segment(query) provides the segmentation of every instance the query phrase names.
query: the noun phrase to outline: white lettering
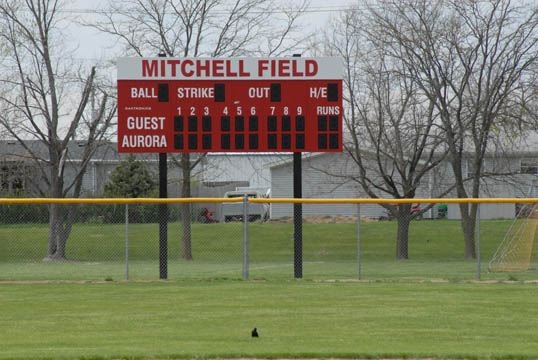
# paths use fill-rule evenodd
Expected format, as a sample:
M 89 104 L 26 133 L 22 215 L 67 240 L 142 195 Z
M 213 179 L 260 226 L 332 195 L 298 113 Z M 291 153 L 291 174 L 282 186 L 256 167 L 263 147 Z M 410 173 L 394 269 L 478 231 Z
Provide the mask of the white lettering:
M 124 135 L 122 141 L 122 148 L 139 148 L 143 147 L 148 148 L 163 148 L 167 147 L 166 137 L 163 135 Z
M 155 89 L 153 88 L 131 88 L 131 98 L 157 98 L 157 96 L 155 93 Z
M 164 129 L 164 123 L 165 117 L 127 117 L 127 129 L 132 130 L 155 130 Z
M 310 94 L 310 98 L 316 98 L 314 99 L 323 98 L 327 98 L 327 87 L 321 87 L 315 88 L 317 87 L 311 87 L 309 92 Z
M 266 88 L 249 88 L 248 93 L 250 98 L 268 98 L 269 96 L 269 92 L 270 88 L 268 87 L 264 87 Z
M 214 88 L 180 88 L 182 87 L 178 88 L 177 94 L 178 98 L 214 98 Z
M 340 115 L 340 107 L 338 106 L 317 106 L 317 115 Z

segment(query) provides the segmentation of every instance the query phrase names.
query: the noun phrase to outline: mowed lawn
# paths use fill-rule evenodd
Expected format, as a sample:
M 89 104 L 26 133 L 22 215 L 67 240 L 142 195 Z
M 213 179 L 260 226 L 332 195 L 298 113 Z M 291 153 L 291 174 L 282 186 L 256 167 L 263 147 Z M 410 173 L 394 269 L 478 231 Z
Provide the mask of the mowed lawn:
M 0 225 L 0 280 L 125 279 L 127 267 L 125 261 L 126 228 L 124 224 L 90 224 L 76 223 L 73 228 L 67 247 L 67 255 L 70 261 L 65 263 L 45 263 L 41 261 L 46 255 L 48 231 L 48 224 Z M 477 260 L 463 260 L 463 237 L 460 222 L 455 220 L 425 220 L 412 222 L 409 234 L 409 260 L 395 260 L 395 243 L 397 222 L 361 222 L 361 277 L 365 279 L 439 279 L 460 280 L 477 278 Z M 168 278 L 173 279 L 238 279 L 242 278 L 243 230 L 241 223 L 210 224 L 192 223 L 192 248 L 193 260 L 187 261 L 181 258 L 181 223 L 173 222 L 168 224 Z M 303 276 L 307 279 L 351 279 L 359 277 L 357 223 L 339 223 L 315 224 L 305 223 L 303 229 Z M 249 228 L 249 274 L 251 279 L 284 280 L 293 278 L 294 270 L 293 225 L 282 223 L 250 223 Z M 159 224 L 132 224 L 128 227 L 129 279 L 159 279 Z M 487 273 L 487 264 L 509 228 L 512 220 L 482 220 L 481 225 L 481 279 L 538 279 L 536 265 L 538 242 L 534 241 L 533 264 L 530 271 L 515 274 Z
M 372 282 L 334 282 L 302 280 L 256 281 L 217 280 L 185 280 L 164 282 L 40 283 L 0 284 L 0 359 L 148 358 L 317 357 L 380 358 L 384 357 L 487 358 L 538 358 L 538 283 L 407 282 L 396 281 Z M 260 338 L 250 338 L 252 327 L 258 327 Z
M 392 357 L 481 358 L 538 358 L 538 283 L 520 281 L 538 278 L 534 251 L 532 269 L 518 273 L 487 273 L 487 263 L 511 224 L 510 220 L 490 220 L 481 222 L 482 279 L 519 280 L 514 282 L 480 283 L 465 281 L 477 278 L 477 260 L 463 260 L 463 238 L 458 220 L 413 221 L 410 231 L 409 260 L 394 260 L 396 222 L 365 222 L 361 224 L 361 275 L 368 282 L 352 282 L 357 276 L 357 224 L 304 224 L 303 279 L 293 279 L 293 225 L 277 223 L 254 223 L 249 225 L 249 281 L 242 281 L 242 223 L 192 224 L 193 261 L 181 260 L 181 223 L 169 223 L 168 281 L 136 282 L 117 282 L 125 277 L 125 228 L 123 224 L 75 224 L 68 246 L 69 263 L 45 263 L 41 261 L 46 250 L 47 225 L 27 224 L 0 226 L 0 316 L 0 359 L 75 358 L 146 358 L 317 357 L 377 358 Z M 129 224 L 129 279 L 158 279 L 158 224 Z M 87 282 L 9 283 L 10 280 L 48 280 L 96 279 L 101 282 Z M 250 338 L 252 327 L 259 328 L 260 339 Z

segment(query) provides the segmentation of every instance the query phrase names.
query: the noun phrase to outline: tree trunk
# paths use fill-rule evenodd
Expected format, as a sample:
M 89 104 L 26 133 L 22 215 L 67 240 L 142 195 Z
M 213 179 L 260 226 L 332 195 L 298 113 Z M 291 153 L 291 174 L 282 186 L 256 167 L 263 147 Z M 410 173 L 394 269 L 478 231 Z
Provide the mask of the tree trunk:
M 47 256 L 42 260 L 47 261 L 66 261 L 66 246 L 79 205 L 66 205 L 58 203 L 50 203 L 48 207 L 49 211 L 49 230 Z M 54 166 L 51 172 L 52 184 L 52 197 L 57 198 L 62 198 L 63 179 L 54 175 L 60 172 Z M 74 197 L 78 197 L 80 190 L 80 184 L 76 184 Z
M 65 217 L 63 206 L 62 204 L 50 204 L 49 209 L 49 234 L 47 255 L 44 259 L 44 261 L 66 261 L 66 244 L 71 228 L 71 223 L 67 227 L 65 223 L 67 219 Z
M 398 221 L 397 234 L 396 255 L 396 259 L 400 260 L 404 260 L 408 259 L 408 239 L 409 229 L 411 218 L 410 214 L 411 204 L 400 204 L 398 207 Z
M 191 214 L 190 203 L 183 203 L 181 206 L 182 232 L 182 249 L 181 258 L 187 260 L 192 260 L 191 229 Z M 191 189 L 190 184 L 191 178 L 190 157 L 190 153 L 184 153 L 181 155 L 182 175 L 182 198 L 191 198 Z
M 51 203 L 49 206 L 49 231 L 47 255 L 44 259 L 44 261 L 66 261 L 66 245 L 71 226 L 67 227 L 65 225 L 67 219 L 65 210 L 63 204 L 55 203 Z M 63 180 L 59 177 L 55 175 L 59 173 L 57 165 L 56 166 L 51 167 L 51 176 L 52 182 L 51 186 L 52 190 L 52 197 L 61 199 L 62 195 Z M 59 154 L 55 153 L 53 149 L 51 152 L 51 157 L 57 160 L 59 159 Z M 58 155 L 57 159 L 54 155 Z
M 476 204 L 464 203 L 460 203 L 459 206 L 461 217 L 461 225 L 464 236 L 464 259 L 476 259 L 474 236 L 475 238 L 476 208 L 477 210 Z M 454 156 L 451 163 L 453 171 L 455 175 L 457 185 L 456 187 L 458 199 L 464 199 L 469 197 L 464 185 L 464 179 L 462 171 L 463 166 L 461 154 L 458 153 L 457 156 Z M 479 183 L 476 179 L 479 175 L 475 173 L 475 177 L 473 180 L 472 192 L 471 197 L 478 197 Z
M 48 243 L 47 254 L 44 260 L 49 261 L 53 260 L 56 253 L 57 248 L 57 244 L 56 240 L 58 231 L 57 228 L 58 221 L 56 220 L 58 211 L 57 208 L 59 204 L 49 204 L 49 230 Z
M 471 205 L 471 210 L 469 213 L 469 205 L 471 204 L 466 203 L 459 204 L 462 219 L 461 224 L 464 235 L 464 259 L 468 260 L 472 259 L 476 259 L 475 242 L 475 236 L 476 214 L 476 204 Z

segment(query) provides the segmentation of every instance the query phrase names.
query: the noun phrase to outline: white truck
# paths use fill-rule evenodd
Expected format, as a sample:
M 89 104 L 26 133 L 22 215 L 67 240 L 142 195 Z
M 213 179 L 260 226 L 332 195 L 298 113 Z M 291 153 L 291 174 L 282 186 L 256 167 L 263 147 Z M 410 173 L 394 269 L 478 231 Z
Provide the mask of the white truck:
M 221 212 L 221 222 L 242 221 L 243 217 L 243 202 L 223 202 Z M 262 220 L 265 221 L 269 219 L 270 208 L 268 203 L 248 203 L 248 221 Z M 262 189 L 250 188 L 238 188 L 234 191 L 229 191 L 224 194 L 224 198 L 242 198 L 246 195 L 249 198 L 265 198 L 269 197 L 269 190 L 264 192 Z

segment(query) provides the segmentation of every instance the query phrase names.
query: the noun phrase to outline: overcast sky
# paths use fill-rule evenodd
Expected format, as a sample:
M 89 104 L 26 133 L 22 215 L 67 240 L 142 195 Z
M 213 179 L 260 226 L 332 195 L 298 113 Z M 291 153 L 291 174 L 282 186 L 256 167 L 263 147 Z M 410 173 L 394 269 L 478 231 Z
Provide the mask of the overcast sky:
M 73 45 L 78 44 L 78 49 L 76 53 L 77 58 L 83 60 L 96 60 L 111 57 L 107 55 L 111 41 L 107 36 L 99 33 L 95 30 L 78 25 L 72 25 L 73 30 L 70 35 Z M 352 4 L 357 2 L 357 0 L 311 0 L 309 9 L 307 13 L 302 19 L 302 23 L 309 24 L 315 27 L 322 27 L 331 16 L 337 16 L 340 10 L 348 8 Z M 108 0 L 97 0 L 95 1 L 81 0 L 66 1 L 66 10 L 75 10 L 69 16 L 89 18 L 92 14 L 86 10 L 99 8 L 100 4 L 106 4 Z

